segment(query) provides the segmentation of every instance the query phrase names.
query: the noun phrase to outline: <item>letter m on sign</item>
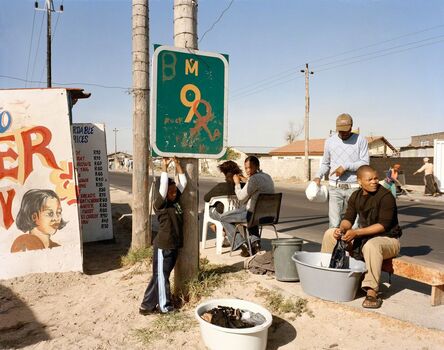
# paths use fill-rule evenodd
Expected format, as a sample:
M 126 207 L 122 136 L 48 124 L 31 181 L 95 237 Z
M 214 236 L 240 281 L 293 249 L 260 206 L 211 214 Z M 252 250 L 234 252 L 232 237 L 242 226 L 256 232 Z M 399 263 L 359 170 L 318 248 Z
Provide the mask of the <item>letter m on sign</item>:
M 198 75 L 198 61 L 197 61 L 193 59 L 186 59 L 185 62 L 185 73 L 186 75 L 195 73 L 196 78 Z

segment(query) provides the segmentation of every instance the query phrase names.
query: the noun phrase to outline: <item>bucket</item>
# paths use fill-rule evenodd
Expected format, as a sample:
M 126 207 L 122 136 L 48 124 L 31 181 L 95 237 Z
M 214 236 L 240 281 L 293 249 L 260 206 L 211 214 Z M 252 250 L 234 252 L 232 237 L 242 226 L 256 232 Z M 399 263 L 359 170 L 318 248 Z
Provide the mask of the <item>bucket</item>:
M 224 350 L 228 349 L 233 350 L 265 350 L 267 345 L 268 329 L 272 322 L 272 316 L 270 312 L 260 305 L 247 301 L 239 299 L 212 299 L 198 305 L 195 310 L 195 316 L 198 321 L 200 326 L 201 336 L 206 347 L 212 350 Z M 237 329 L 227 328 L 214 325 L 202 319 L 201 315 L 207 311 L 220 306 L 225 306 L 249 311 L 260 314 L 266 318 L 263 324 L 249 328 Z
M 354 300 L 360 281 L 361 275 L 366 272 L 366 267 L 364 262 L 350 257 L 349 263 L 350 269 L 334 269 L 328 267 L 330 262 L 331 257 L 331 253 L 307 252 L 296 252 L 292 258 L 297 268 L 302 288 L 305 293 L 326 300 L 343 302 Z
M 299 281 L 298 272 L 296 266 L 292 261 L 292 257 L 296 251 L 301 251 L 301 249 L 303 242 L 301 239 L 295 238 L 290 238 L 288 239 L 273 239 L 271 242 L 273 249 L 273 255 L 275 271 L 275 276 L 276 280 L 281 281 L 288 282 Z

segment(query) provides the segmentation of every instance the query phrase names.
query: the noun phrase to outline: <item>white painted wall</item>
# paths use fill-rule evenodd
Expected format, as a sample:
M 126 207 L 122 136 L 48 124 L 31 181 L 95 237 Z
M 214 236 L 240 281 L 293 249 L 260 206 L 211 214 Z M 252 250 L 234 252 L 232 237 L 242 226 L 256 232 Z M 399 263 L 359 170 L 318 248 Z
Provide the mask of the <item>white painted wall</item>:
M 304 177 L 304 159 L 284 159 L 260 158 L 261 169 L 275 180 L 286 180 L 303 181 Z M 216 166 L 224 161 L 210 160 L 200 160 L 200 170 L 204 166 L 209 170 L 206 172 L 201 172 L 208 175 L 220 177 L 221 175 Z M 319 168 L 320 161 L 313 159 L 311 162 L 311 178 L 314 178 L 316 173 Z M 236 160 L 236 161 L 243 170 L 244 158 Z
M 16 89 L 14 90 L 0 90 L 0 114 L 1 118 L 0 139 L 0 160 L 2 164 L 0 172 L 0 194 L 5 205 L 0 206 L 0 279 L 11 278 L 31 273 L 46 272 L 82 271 L 82 253 L 78 201 L 76 190 L 77 183 L 73 163 L 73 150 L 71 130 L 69 120 L 70 114 L 66 89 Z M 27 207 L 36 207 L 31 203 L 41 203 L 37 196 L 45 200 L 36 215 L 23 215 L 32 220 L 34 227 L 21 230 L 17 225 L 17 217 L 23 205 L 22 213 L 28 212 Z M 35 229 L 39 229 L 51 238 L 53 248 L 44 248 L 43 241 L 38 236 Z M 58 202 L 54 202 L 55 197 L 42 197 L 42 190 L 51 190 L 57 194 Z M 59 216 L 68 223 L 62 228 L 58 221 Z M 42 224 L 43 220 L 50 225 Z

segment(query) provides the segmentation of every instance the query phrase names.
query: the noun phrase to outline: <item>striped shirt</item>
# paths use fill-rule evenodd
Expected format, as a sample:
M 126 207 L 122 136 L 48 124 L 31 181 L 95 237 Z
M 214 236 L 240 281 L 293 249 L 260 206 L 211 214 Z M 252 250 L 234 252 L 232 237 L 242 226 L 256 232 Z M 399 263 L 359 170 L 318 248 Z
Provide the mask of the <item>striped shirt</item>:
M 316 177 L 322 178 L 323 176 L 328 175 L 331 181 L 349 184 L 353 184 L 357 183 L 356 171 L 360 166 L 369 164 L 368 144 L 366 139 L 360 135 L 353 133 L 347 140 L 343 140 L 336 134 L 327 139 L 325 143 L 324 152 L 320 167 L 317 173 Z M 346 171 L 339 179 L 335 174 L 329 175 L 333 172 L 341 165 Z

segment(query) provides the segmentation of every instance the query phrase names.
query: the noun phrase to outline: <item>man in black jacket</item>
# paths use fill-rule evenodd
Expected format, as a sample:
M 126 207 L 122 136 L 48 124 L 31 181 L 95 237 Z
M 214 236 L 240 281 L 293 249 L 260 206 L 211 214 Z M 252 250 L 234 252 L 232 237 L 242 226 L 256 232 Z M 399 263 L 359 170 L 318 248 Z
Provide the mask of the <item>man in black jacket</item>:
M 367 295 L 362 305 L 365 308 L 379 308 L 383 302 L 378 296 L 380 278 L 383 260 L 398 256 L 400 249 L 399 237 L 402 233 L 398 223 L 396 200 L 389 191 L 379 184 L 377 172 L 369 166 L 365 165 L 359 168 L 357 172 L 357 178 L 361 188 L 353 193 L 350 198 L 344 219 L 340 222 L 340 227 L 327 230 L 324 235 L 321 251 L 328 253 L 332 252 L 337 240 L 342 239 L 348 243 L 354 257 L 364 259 L 367 269 L 361 287 L 366 291 Z M 352 230 L 352 225 L 359 214 L 359 228 Z
M 153 206 L 159 222 L 159 228 L 157 234 L 153 234 L 152 240 L 153 248 L 153 276 L 146 289 L 143 300 L 139 309 L 139 314 L 146 315 L 158 311 L 165 313 L 173 311 L 173 306 L 171 301 L 169 277 L 174 267 L 178 254 L 178 249 L 183 246 L 182 215 L 182 210 L 179 203 L 180 196 L 186 186 L 187 182 L 186 177 L 180 164 L 177 158 L 173 158 L 174 163 L 179 176 L 179 182 L 177 185 L 172 179 L 168 178 L 167 169 L 171 160 L 165 157 L 162 162 L 162 171 L 160 179 L 160 186 Z

